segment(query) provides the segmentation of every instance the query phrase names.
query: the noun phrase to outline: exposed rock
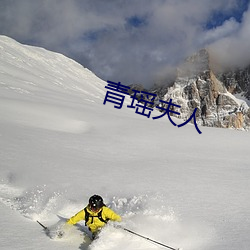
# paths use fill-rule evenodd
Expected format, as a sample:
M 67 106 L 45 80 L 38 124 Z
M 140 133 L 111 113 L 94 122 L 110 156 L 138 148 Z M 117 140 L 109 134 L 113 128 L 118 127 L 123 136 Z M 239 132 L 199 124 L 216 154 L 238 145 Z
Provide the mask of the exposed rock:
M 233 94 L 240 94 L 249 100 L 250 100 L 250 66 L 247 67 L 243 69 L 229 70 L 226 72 L 222 73 L 218 73 L 218 79 L 224 83 L 228 91 Z
M 220 74 L 220 77 L 214 74 L 210 66 L 209 52 L 204 49 L 190 57 L 179 67 L 177 77 L 172 86 L 167 88 L 166 93 L 159 98 L 168 101 L 172 98 L 172 102 L 181 106 L 181 108 L 175 108 L 173 109 L 181 114 L 179 115 L 174 115 L 187 120 L 191 115 L 196 107 L 197 109 L 196 116 L 196 120 L 198 124 L 206 126 L 230 128 L 242 129 L 246 129 L 250 127 L 250 110 L 246 102 L 233 96 L 234 93 L 244 93 L 245 98 L 250 95 L 250 91 L 242 91 L 246 88 L 249 88 L 250 82 L 250 66 L 247 70 Z
M 199 125 L 214 127 L 232 128 L 239 129 L 250 129 L 250 109 L 246 101 L 248 100 L 250 100 L 250 66 L 244 69 L 228 70 L 225 72 L 217 72 L 211 62 L 209 53 L 206 49 L 202 49 L 197 53 L 188 58 L 177 70 L 176 78 L 172 84 L 167 83 L 166 85 L 154 85 L 152 89 L 147 90 L 143 86 L 138 84 L 130 85 L 131 89 L 158 94 L 154 101 L 154 106 L 159 105 L 159 100 L 163 100 L 169 102 L 171 98 L 173 103 L 180 106 L 180 108 L 173 106 L 170 109 L 179 113 L 179 115 L 175 114 L 171 114 L 177 117 L 186 120 L 193 114 L 195 108 L 197 108 L 196 115 L 196 120 Z M 141 98 L 141 93 L 138 93 L 136 98 L 139 102 Z M 134 91 L 131 91 L 130 95 L 134 95 Z M 245 98 L 245 101 L 238 96 Z M 166 108 L 167 104 L 162 106 Z M 143 98 L 148 99 L 145 95 Z M 238 98 L 235 97 L 236 93 Z

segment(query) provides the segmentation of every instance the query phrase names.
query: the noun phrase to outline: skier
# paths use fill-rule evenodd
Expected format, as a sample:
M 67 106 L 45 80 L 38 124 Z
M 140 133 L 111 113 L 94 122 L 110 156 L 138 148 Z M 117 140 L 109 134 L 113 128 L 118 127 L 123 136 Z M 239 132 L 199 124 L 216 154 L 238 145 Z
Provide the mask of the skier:
M 70 218 L 67 222 L 67 224 L 71 225 L 75 224 L 81 220 L 85 220 L 85 224 L 89 229 L 92 233 L 92 238 L 94 239 L 97 235 L 101 228 L 105 226 L 105 225 L 109 220 L 121 222 L 121 217 L 112 210 L 110 208 L 106 207 L 101 196 L 97 195 L 94 195 L 89 198 L 89 203 L 86 207 Z

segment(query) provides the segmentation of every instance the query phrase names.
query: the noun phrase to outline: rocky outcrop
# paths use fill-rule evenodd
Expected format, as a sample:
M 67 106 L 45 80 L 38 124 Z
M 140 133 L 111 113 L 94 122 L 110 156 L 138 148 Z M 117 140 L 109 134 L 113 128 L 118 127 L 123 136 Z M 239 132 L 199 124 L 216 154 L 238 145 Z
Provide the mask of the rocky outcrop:
M 247 67 L 243 69 L 226 70 L 228 71 L 222 73 L 218 73 L 218 79 L 224 83 L 228 91 L 233 94 L 240 94 L 247 99 L 250 100 L 250 66 Z
M 245 71 L 229 72 L 220 75 L 215 74 L 211 68 L 209 54 L 207 50 L 203 49 L 194 55 L 190 57 L 181 65 L 177 71 L 177 77 L 172 86 L 167 88 L 164 96 L 159 98 L 168 101 L 172 99 L 173 103 L 180 105 L 182 107 L 175 111 L 180 112 L 179 118 L 188 119 L 197 107 L 196 120 L 198 124 L 206 126 L 242 129 L 246 129 L 250 127 L 250 111 L 247 103 L 243 100 L 237 98 L 232 94 L 244 92 L 246 98 L 250 93 L 250 92 L 242 90 L 249 88 L 249 69 Z

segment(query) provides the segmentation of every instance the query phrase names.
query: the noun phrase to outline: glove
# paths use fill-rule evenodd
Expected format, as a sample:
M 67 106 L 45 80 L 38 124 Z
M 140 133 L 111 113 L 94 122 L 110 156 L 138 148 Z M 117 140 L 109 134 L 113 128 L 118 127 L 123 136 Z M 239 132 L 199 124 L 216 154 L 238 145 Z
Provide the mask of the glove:
M 113 226 L 117 229 L 123 229 L 123 227 L 119 224 L 114 224 Z
M 65 234 L 71 227 L 72 226 L 66 223 L 65 224 L 58 226 L 57 230 L 56 231 L 56 237 L 58 238 L 62 238 Z
M 64 231 L 60 230 L 56 232 L 57 238 L 62 238 L 65 233 Z

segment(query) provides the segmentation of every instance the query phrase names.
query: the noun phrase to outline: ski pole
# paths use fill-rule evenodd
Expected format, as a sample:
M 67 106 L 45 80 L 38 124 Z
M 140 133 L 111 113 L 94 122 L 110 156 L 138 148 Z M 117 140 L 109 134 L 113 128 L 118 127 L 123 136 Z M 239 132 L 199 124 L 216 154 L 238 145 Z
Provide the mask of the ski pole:
M 173 250 L 181 250 L 178 248 L 174 248 L 166 245 L 162 243 L 156 241 L 144 236 L 130 230 L 125 228 L 121 228 L 124 230 L 130 233 L 145 239 L 152 242 L 167 248 Z
M 43 227 L 45 229 L 43 230 L 48 230 L 48 228 L 42 224 L 42 223 L 37 220 L 37 223 Z

